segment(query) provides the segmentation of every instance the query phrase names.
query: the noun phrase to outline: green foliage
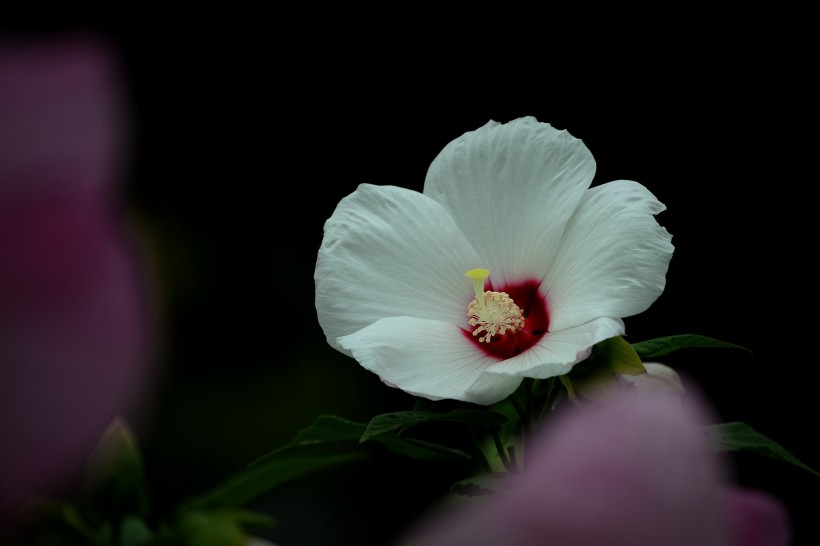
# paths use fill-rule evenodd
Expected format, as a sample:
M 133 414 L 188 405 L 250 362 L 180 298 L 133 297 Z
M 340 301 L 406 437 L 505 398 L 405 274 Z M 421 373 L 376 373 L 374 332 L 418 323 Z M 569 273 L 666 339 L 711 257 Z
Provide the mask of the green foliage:
M 254 500 L 263 494 L 284 484 L 342 464 L 365 459 L 366 453 L 351 451 L 336 453 L 308 453 L 296 451 L 292 452 L 282 452 L 268 458 L 263 462 L 252 465 L 236 474 L 206 494 L 191 501 L 191 506 L 202 507 L 240 507 Z
M 473 476 L 455 483 L 451 487 L 451 492 L 470 497 L 479 496 L 485 496 L 500 491 L 506 486 L 512 474 L 505 472 L 493 472 L 484 474 Z
M 710 439 L 713 447 L 718 451 L 747 451 L 778 460 L 798 467 L 820 478 L 820 473 L 804 463 L 775 441 L 760 433 L 745 423 L 739 422 L 730 422 L 706 427 L 704 432 Z
M 84 481 L 73 502 L 44 498 L 30 506 L 25 514 L 27 521 L 34 522 L 23 534 L 21 546 L 245 546 L 248 539 L 247 527 L 272 525 L 273 518 L 234 508 L 219 509 L 183 507 L 178 513 L 165 519 L 151 512 L 146 478 L 140 453 L 127 425 L 116 419 L 106 431 L 89 459 Z
M 310 426 L 300 431 L 290 443 L 262 457 L 206 494 L 191 501 L 191 507 L 239 507 L 285 483 L 343 464 L 372 459 L 378 449 L 420 460 L 437 460 L 441 461 L 470 460 L 470 455 L 462 451 L 445 446 L 417 439 L 403 437 L 389 431 L 384 431 L 372 437 L 373 447 L 362 444 L 368 426 L 331 415 L 324 415 L 318 417 Z
M 620 336 L 615 336 L 598 343 L 594 346 L 590 355 L 586 360 L 574 366 L 570 373 L 560 377 L 570 397 L 574 398 L 577 393 L 590 400 L 600 400 L 606 392 L 615 387 L 617 383 L 617 375 L 637 375 L 645 373 L 646 369 L 634 348 Z
M 98 508 L 104 518 L 109 521 L 118 521 L 128 516 L 145 516 L 149 510 L 149 501 L 145 474 L 141 455 L 129 427 L 121 419 L 116 419 L 106 431 L 89 459 L 82 495 Z
M 628 375 L 637 375 L 647 372 L 640 357 L 632 345 L 631 345 L 621 336 L 616 336 L 611 338 L 604 340 L 595 345 L 589 359 L 605 365 L 613 374 Z
M 157 546 L 246 546 L 249 539 L 244 528 L 249 525 L 268 525 L 272 523 L 270 518 L 254 513 L 235 510 L 206 510 L 188 509 L 182 511 L 177 519 L 169 526 L 163 527 L 160 532 L 161 539 Z
M 134 516 L 126 516 L 122 521 L 120 528 L 120 534 L 118 542 L 118 546 L 148 546 L 154 543 L 154 534 L 146 523 L 146 522 L 139 518 Z
M 629 344 L 619 335 L 596 344 L 590 355 L 567 375 L 543 380 L 526 378 L 512 395 L 488 407 L 450 401 L 417 400 L 414 409 L 377 415 L 365 424 L 330 415 L 320 415 L 288 443 L 254 461 L 208 491 L 180 503 L 173 515 L 152 514 L 145 473 L 139 451 L 126 424 L 118 420 L 108 429 L 90 459 L 86 479 L 75 503 L 44 499 L 36 508 L 42 523 L 29 546 L 245 546 L 251 528 L 276 524 L 273 516 L 248 512 L 244 507 L 261 496 L 285 484 L 340 466 L 367 462 L 379 457 L 401 456 L 420 461 L 463 464 L 472 469 L 472 475 L 451 485 L 454 498 L 482 497 L 505 488 L 510 477 L 522 469 L 521 456 L 532 433 L 562 400 L 575 397 L 576 392 L 592 403 L 622 375 L 638 375 L 647 371 L 642 361 L 689 348 L 725 348 L 749 350 L 737 345 L 698 335 L 680 335 Z M 787 450 L 742 422 L 733 422 L 708 426 L 704 431 L 717 451 L 747 451 L 788 463 L 820 477 L 820 473 L 802 462 Z M 444 435 L 431 440 L 425 433 L 444 431 Z
M 699 335 L 685 334 L 672 336 L 663 337 L 632 344 L 632 346 L 641 359 L 645 361 L 648 359 L 663 356 L 682 349 L 693 348 L 718 348 L 739 349 L 751 353 L 751 349 L 738 345 L 721 341 L 716 339 Z
M 507 421 L 507 417 L 498 413 L 484 409 L 478 410 L 457 409 L 444 413 L 429 411 L 402 411 L 379 415 L 371 420 L 361 438 L 361 443 L 386 433 L 396 431 L 400 434 L 412 427 L 433 422 L 448 422 L 471 426 L 476 426 L 486 428 L 491 428 L 499 426 Z

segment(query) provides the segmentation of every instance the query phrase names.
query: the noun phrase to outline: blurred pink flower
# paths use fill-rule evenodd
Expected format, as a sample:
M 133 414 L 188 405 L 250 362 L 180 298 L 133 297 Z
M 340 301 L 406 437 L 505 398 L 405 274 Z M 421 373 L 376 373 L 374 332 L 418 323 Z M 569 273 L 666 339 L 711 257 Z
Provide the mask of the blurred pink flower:
M 688 396 L 681 402 L 674 397 L 641 395 L 614 390 L 610 401 L 589 411 L 556 414 L 525 459 L 526 470 L 510 479 L 508 487 L 494 495 L 436 512 L 398 543 L 402 546 L 590 546 L 613 545 L 646 546 L 787 546 L 791 537 L 791 525 L 785 507 L 777 500 L 765 494 L 732 486 L 725 462 L 709 450 L 699 426 L 709 421 L 707 407 Z
M 122 225 L 120 185 L 127 138 L 117 61 L 108 47 L 89 36 L 41 40 L 30 37 L 0 40 L 0 278 L 0 522 L 4 522 L 28 495 L 66 485 L 75 475 L 109 423 L 118 414 L 132 408 L 145 377 L 150 356 L 145 290 L 135 254 Z

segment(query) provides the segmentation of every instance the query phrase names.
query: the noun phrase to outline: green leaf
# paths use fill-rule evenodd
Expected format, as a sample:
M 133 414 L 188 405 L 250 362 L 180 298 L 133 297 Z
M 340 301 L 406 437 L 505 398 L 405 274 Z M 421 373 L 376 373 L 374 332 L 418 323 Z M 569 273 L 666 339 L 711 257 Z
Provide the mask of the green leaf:
M 191 501 L 191 506 L 212 508 L 229 507 L 235 508 L 243 506 L 269 491 L 284 484 L 329 468 L 342 464 L 365 459 L 367 454 L 360 451 L 347 451 L 347 452 L 311 454 L 282 452 L 267 458 L 264 462 L 253 465 L 236 474 L 208 493 Z
M 146 546 L 151 544 L 154 539 L 154 536 L 150 529 L 144 521 L 137 517 L 130 516 L 124 518 L 120 526 L 120 533 L 118 546 Z
M 739 422 L 722 423 L 705 427 L 705 433 L 711 440 L 714 448 L 719 451 L 749 451 L 794 465 L 810 473 L 820 477 L 820 473 L 804 463 L 776 442 L 761 434 L 745 423 Z
M 479 426 L 488 428 L 501 425 L 507 421 L 506 417 L 498 413 L 484 409 L 480 410 L 457 409 L 446 413 L 441 413 L 429 411 L 402 411 L 379 415 L 372 418 L 360 440 L 364 442 L 382 434 L 395 431 L 402 432 L 408 428 L 431 422 L 450 422 L 473 426 Z
M 461 450 L 445 446 L 435 443 L 412 438 L 403 437 L 391 433 L 387 433 L 374 438 L 373 442 L 380 444 L 390 452 L 406 456 L 416 460 L 439 461 L 468 461 L 472 459 L 471 455 Z
M 618 385 L 617 375 L 637 375 L 645 373 L 646 369 L 632 346 L 619 335 L 602 341 L 594 346 L 589 357 L 575 366 L 569 373 L 558 377 L 565 387 L 570 399 L 574 399 L 578 394 L 589 400 L 597 401 L 601 400 Z
M 148 492 L 141 455 L 136 445 L 133 435 L 128 426 L 122 419 L 117 418 L 109 426 L 89 458 L 83 490 L 83 496 L 109 520 L 118 520 L 128 515 L 146 516 L 149 506 Z
M 502 490 L 511 476 L 511 474 L 504 472 L 492 472 L 478 475 L 459 481 L 451 486 L 450 491 L 457 494 L 471 497 L 488 495 Z
M 312 474 L 340 465 L 369 459 L 375 455 L 374 449 L 379 446 L 389 452 L 421 460 L 457 461 L 471 459 L 468 453 L 437 444 L 399 436 L 393 433 L 384 433 L 374 439 L 372 445 L 362 445 L 359 441 L 366 429 L 366 425 L 331 415 L 321 415 L 309 426 L 298 433 L 292 442 L 254 461 L 250 465 L 210 491 L 190 501 L 190 506 L 200 508 L 241 507 L 265 493 L 282 485 Z
M 167 534 L 164 541 L 173 544 L 196 546 L 244 546 L 248 541 L 248 537 L 233 511 L 218 511 L 188 510 L 183 513 L 170 532 L 170 540 Z
M 646 372 L 646 370 L 641 359 L 633 347 L 621 336 L 616 336 L 602 341 L 595 345 L 593 357 L 605 361 L 610 372 L 614 374 L 627 375 L 639 375 Z
M 367 451 L 359 448 L 357 443 L 366 426 L 334 416 L 325 415 L 319 417 L 308 427 L 299 432 L 290 443 L 258 459 L 207 493 L 192 500 L 189 504 L 194 507 L 210 507 L 214 508 L 227 507 L 236 508 L 244 505 L 263 494 L 284 484 L 339 465 L 367 459 L 370 455 Z
M 618 386 L 618 376 L 634 376 L 646 373 L 646 368 L 633 347 L 620 336 L 614 336 L 598 343 L 594 346 L 590 355 L 587 359 L 574 366 L 568 374 L 559 377 L 571 399 L 579 395 L 589 400 L 600 401 L 609 393 Z
M 751 352 L 748 348 L 738 345 L 721 341 L 705 336 L 689 334 L 663 337 L 632 344 L 632 346 L 641 359 L 645 361 L 646 359 L 660 357 L 681 349 L 692 348 L 725 348 L 738 349 Z
M 97 544 L 101 545 L 110 543 L 111 533 L 111 525 L 107 522 L 93 524 L 88 522 L 85 517 L 75 506 L 65 503 L 58 503 L 62 520 L 68 527 L 76 531 L 87 540 L 91 544 Z
M 299 446 L 320 444 L 323 443 L 343 441 L 354 441 L 358 442 L 366 427 L 364 424 L 351 421 L 332 415 L 319 415 L 310 426 L 300 431 L 291 443 L 280 449 L 281 450 Z
M 573 400 L 576 396 L 575 388 L 574 388 L 572 380 L 568 374 L 559 375 L 559 379 L 564 386 L 567 392 L 568 396 Z
M 273 518 L 265 514 L 241 510 L 227 509 L 207 509 L 188 506 L 182 508 L 171 522 L 163 524 L 156 533 L 157 537 L 149 545 L 154 546 L 245 546 L 250 543 L 252 527 L 271 527 L 274 522 Z
M 348 450 L 355 449 L 367 430 L 367 426 L 361 423 L 356 423 L 333 415 L 324 415 L 318 417 L 312 425 L 298 434 L 294 441 L 274 454 L 287 450 L 312 446 L 331 445 L 337 448 Z M 390 452 L 403 455 L 420 460 L 442 460 L 446 461 L 470 459 L 469 455 L 462 451 L 437 444 L 416 439 L 401 436 L 391 432 L 386 432 L 372 438 L 373 443 L 381 446 Z

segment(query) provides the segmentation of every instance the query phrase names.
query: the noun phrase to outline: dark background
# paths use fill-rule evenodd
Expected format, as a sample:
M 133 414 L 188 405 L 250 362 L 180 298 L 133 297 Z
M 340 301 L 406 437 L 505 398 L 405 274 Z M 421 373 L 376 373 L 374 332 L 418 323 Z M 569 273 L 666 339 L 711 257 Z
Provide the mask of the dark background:
M 319 414 L 331 413 L 363 423 L 377 413 L 409 409 L 413 400 L 328 347 L 314 315 L 312 274 L 323 225 L 338 201 L 362 183 L 392 184 L 421 190 L 427 167 L 447 142 L 488 122 L 532 115 L 583 140 L 597 159 L 596 183 L 623 178 L 642 182 L 669 208 L 657 218 L 674 236 L 675 249 L 664 294 L 644 314 L 626 319 L 627 339 L 634 342 L 666 335 L 696 333 L 749 347 L 754 353 L 720 350 L 679 353 L 665 360 L 696 382 L 712 401 L 722 421 L 742 420 L 776 441 L 812 467 L 820 468 L 820 451 L 814 445 L 813 323 L 813 216 L 807 205 L 816 174 L 807 167 L 808 105 L 800 72 L 793 72 L 788 39 L 775 49 L 765 36 L 727 40 L 700 30 L 698 49 L 640 41 L 615 51 L 604 41 L 579 45 L 544 41 L 535 51 L 493 50 L 493 40 L 475 36 L 434 45 L 419 36 L 372 36 L 296 32 L 287 40 L 277 31 L 192 26 L 172 31 L 103 27 L 101 32 L 121 54 L 134 122 L 133 158 L 127 174 L 128 207 L 154 273 L 161 347 L 157 372 L 142 411 L 132 417 L 157 502 L 166 506 L 205 490 L 259 456 L 286 443 Z M 286 487 L 259 502 L 280 521 L 270 537 L 284 546 L 323 544 L 384 544 L 412 521 L 449 485 L 447 473 L 397 459 L 377 465 L 344 467 Z M 820 479 L 794 467 L 754 455 L 733 456 L 738 483 L 778 495 L 791 510 L 797 545 L 816 541 L 813 498 Z

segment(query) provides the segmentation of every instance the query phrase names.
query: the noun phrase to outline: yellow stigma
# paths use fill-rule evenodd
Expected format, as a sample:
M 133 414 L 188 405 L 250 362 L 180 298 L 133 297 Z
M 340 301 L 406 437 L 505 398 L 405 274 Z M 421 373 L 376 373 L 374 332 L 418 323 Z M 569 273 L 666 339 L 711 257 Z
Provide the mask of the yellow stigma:
M 483 332 L 486 334 L 479 338 L 479 342 L 490 342 L 491 338 L 497 334 L 502 335 L 508 332 L 512 333 L 524 326 L 525 322 L 523 312 L 505 292 L 484 291 L 484 281 L 489 277 L 489 269 L 476 268 L 466 272 L 464 275 L 472 279 L 476 296 L 468 305 L 467 314 L 469 318 L 469 324 L 474 327 L 473 336 L 477 336 Z

